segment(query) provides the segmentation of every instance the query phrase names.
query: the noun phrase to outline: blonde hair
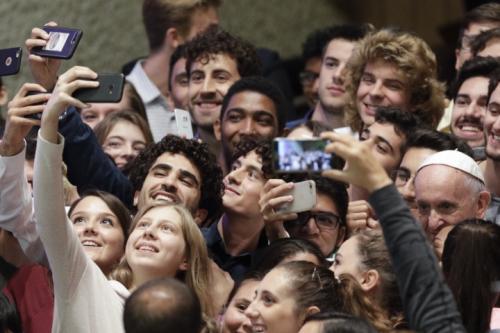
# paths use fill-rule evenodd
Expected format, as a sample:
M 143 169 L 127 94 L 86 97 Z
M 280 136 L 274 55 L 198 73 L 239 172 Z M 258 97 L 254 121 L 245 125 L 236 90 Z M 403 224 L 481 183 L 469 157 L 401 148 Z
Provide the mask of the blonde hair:
M 431 127 L 436 128 L 444 112 L 445 104 L 445 89 L 443 84 L 437 80 L 437 63 L 435 55 L 427 44 L 420 38 L 410 33 L 386 28 L 372 33 L 363 38 L 354 50 L 347 66 L 348 80 L 346 88 L 349 98 L 346 108 L 346 123 L 355 131 L 361 131 L 363 123 L 357 108 L 357 92 L 366 64 L 379 59 L 396 66 L 407 79 L 406 85 L 409 95 L 410 111 L 416 114 L 421 121 Z
M 186 244 L 185 253 L 188 269 L 184 272 L 178 272 L 176 277 L 190 287 L 200 300 L 202 311 L 206 316 L 211 317 L 216 315 L 215 310 L 210 299 L 209 290 L 212 280 L 207 248 L 201 232 L 187 209 L 179 205 L 174 205 L 162 203 L 155 203 L 140 210 L 136 215 L 132 223 L 129 234 L 133 231 L 139 220 L 150 210 L 157 207 L 169 207 L 175 210 L 180 216 L 180 225 L 185 244 Z M 125 255 L 116 269 L 110 274 L 110 278 L 119 281 L 128 288 L 131 288 L 133 280 L 133 273 L 127 261 Z

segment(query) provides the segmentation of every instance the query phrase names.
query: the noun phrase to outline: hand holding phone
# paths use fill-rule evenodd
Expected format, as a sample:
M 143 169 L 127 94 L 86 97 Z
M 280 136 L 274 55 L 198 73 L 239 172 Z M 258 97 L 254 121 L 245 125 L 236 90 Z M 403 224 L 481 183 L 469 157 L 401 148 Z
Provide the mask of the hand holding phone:
M 22 57 L 22 49 L 19 47 L 12 48 L 0 49 L 0 76 L 4 76 L 13 75 L 18 73 L 20 69 Z
M 319 173 L 333 168 L 332 163 L 332 155 L 324 152 L 325 148 L 328 143 L 328 140 L 318 139 L 296 140 L 281 138 L 277 138 L 273 140 L 273 162 L 274 170 L 278 173 Z
M 123 74 L 119 73 L 117 74 L 99 74 L 95 81 L 100 82 L 98 86 L 94 88 L 83 88 L 79 89 L 74 92 L 73 97 L 85 103 L 117 103 L 121 100 L 123 93 L 124 83 L 125 79 Z
M 48 33 L 48 38 L 44 46 L 36 46 L 31 49 L 31 53 L 43 57 L 64 59 L 68 59 L 72 57 L 77 47 L 82 36 L 82 31 L 78 29 L 55 26 L 44 26 L 43 30 Z
M 307 211 L 312 209 L 316 204 L 316 188 L 314 180 L 307 180 L 301 182 L 295 183 L 292 189 L 288 191 L 285 195 L 289 195 L 293 197 L 293 201 L 282 204 L 276 211 L 279 213 L 297 213 Z

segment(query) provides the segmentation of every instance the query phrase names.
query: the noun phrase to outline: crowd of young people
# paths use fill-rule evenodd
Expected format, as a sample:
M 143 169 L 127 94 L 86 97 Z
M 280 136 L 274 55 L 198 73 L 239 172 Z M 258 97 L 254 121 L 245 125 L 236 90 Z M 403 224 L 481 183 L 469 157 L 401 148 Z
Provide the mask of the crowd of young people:
M 500 73 L 500 4 L 491 1 L 466 13 L 457 43 L 456 80 L 448 87 L 437 79 L 437 58 L 424 40 L 414 34 L 395 28 L 376 28 L 369 24 L 336 25 L 312 33 L 304 45 L 304 71 L 300 74 L 307 111 L 297 120 L 284 83 L 270 51 L 261 49 L 217 26 L 220 0 L 143 0 L 143 17 L 150 48 L 148 56 L 128 65 L 124 94 L 120 103 L 85 103 L 74 97 L 75 90 L 98 87 L 98 73 L 83 65 L 62 71 L 61 60 L 34 55 L 32 48 L 48 44 L 49 34 L 36 26 L 25 42 L 34 82 L 25 83 L 10 101 L 0 143 L 0 268 L 5 281 L 0 299 L 0 332 L 288 332 L 487 332 L 500 327 L 498 300 L 500 273 Z M 323 152 L 331 157 L 331 169 L 321 172 L 277 173 L 273 138 L 328 140 Z M 298 181 L 314 181 L 314 205 L 297 212 L 286 209 L 304 198 L 294 197 Z M 174 109 L 185 109 L 191 113 L 194 139 L 179 135 Z

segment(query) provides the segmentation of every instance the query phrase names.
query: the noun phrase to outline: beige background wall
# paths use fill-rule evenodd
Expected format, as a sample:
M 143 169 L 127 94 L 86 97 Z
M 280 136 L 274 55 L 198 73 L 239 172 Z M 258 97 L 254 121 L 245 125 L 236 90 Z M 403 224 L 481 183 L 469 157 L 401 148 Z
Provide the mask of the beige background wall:
M 259 46 L 272 48 L 280 52 L 283 57 L 288 57 L 299 53 L 301 44 L 307 34 L 314 29 L 331 24 L 349 21 L 371 21 L 378 26 L 391 23 L 416 31 L 432 44 L 440 43 L 440 37 L 435 28 L 449 21 L 457 20 L 462 14 L 462 6 L 459 0 L 321 0 L 225 0 L 220 12 L 222 26 L 232 32 L 240 35 Z M 141 19 L 141 0 L 2 0 L 0 4 L 0 48 L 22 46 L 32 27 L 41 25 L 50 20 L 58 21 L 63 26 L 78 27 L 84 30 L 84 34 L 74 58 L 66 63 L 65 67 L 75 64 L 87 65 L 99 71 L 118 71 L 127 60 L 146 54 L 147 50 Z M 3 78 L 10 92 L 14 92 L 21 83 L 29 79 L 29 70 L 25 60 L 19 76 Z

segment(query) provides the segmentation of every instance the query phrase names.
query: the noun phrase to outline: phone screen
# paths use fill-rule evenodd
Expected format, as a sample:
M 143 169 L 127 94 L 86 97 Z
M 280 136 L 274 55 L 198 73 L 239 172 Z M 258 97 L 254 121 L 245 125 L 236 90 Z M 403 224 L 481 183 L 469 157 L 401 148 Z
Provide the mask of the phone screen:
M 324 152 L 325 148 L 329 141 L 320 139 L 314 140 L 295 140 L 278 138 L 273 141 L 274 147 L 274 169 L 278 172 L 286 173 L 299 172 L 318 173 L 327 170 L 332 169 L 332 155 Z

